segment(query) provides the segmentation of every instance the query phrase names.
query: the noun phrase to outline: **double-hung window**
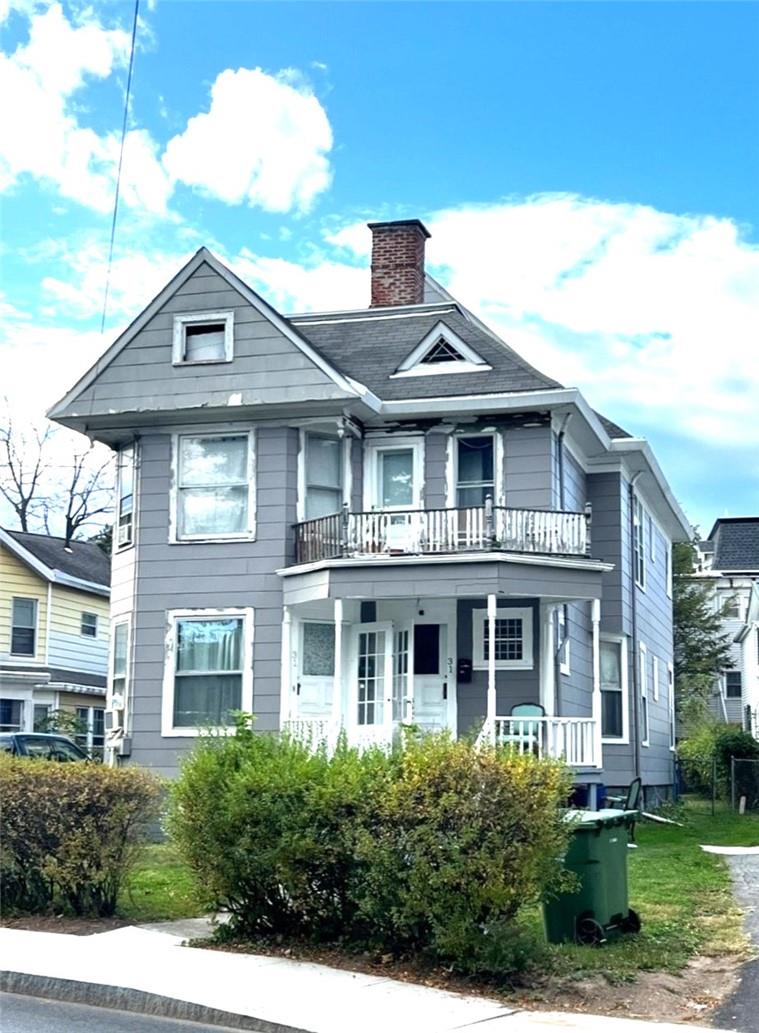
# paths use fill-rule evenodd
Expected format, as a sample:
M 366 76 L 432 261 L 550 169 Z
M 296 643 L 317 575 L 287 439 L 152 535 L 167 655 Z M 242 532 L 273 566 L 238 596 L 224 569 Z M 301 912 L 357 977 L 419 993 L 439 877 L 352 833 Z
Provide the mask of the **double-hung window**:
M 89 612 L 82 612 L 80 624 L 80 634 L 84 637 L 97 638 L 98 624 L 97 615 Z
M 174 316 L 173 357 L 173 365 L 197 364 L 231 362 L 233 358 L 233 311 L 223 312 L 201 313 Z
M 176 536 L 178 540 L 196 540 L 242 538 L 251 536 L 253 528 L 253 449 L 251 432 L 199 436 L 178 436 L 177 445 Z
M 499 608 L 495 617 L 494 656 L 496 669 L 533 669 L 533 616 L 531 608 Z M 490 633 L 488 616 L 484 607 L 473 610 L 473 665 L 475 669 L 488 669 L 490 656 Z
M 659 657 L 654 655 L 652 658 L 652 676 L 653 698 L 654 702 L 659 702 L 659 679 L 660 675 L 659 666 Z
M 646 644 L 639 643 L 639 670 L 640 692 L 640 737 L 642 746 L 650 746 L 650 720 L 648 686 L 648 657 Z
M 456 438 L 457 473 L 456 494 L 456 504 L 459 508 L 483 506 L 488 495 L 495 501 L 494 458 L 494 437 L 491 434 Z
M 672 663 L 667 663 L 667 670 L 668 711 L 669 715 L 669 744 L 670 750 L 676 749 L 676 704 L 675 697 L 674 668 Z
M 233 712 L 252 709 L 252 691 L 251 649 L 252 645 L 252 609 L 234 611 L 175 611 L 169 614 L 171 647 L 166 669 L 164 688 L 163 735 L 191 735 L 208 728 L 231 726 Z
M 727 699 L 742 699 L 742 677 L 740 671 L 727 671 L 725 675 L 725 694 Z
M 339 512 L 343 502 L 343 464 L 342 459 L 343 443 L 340 439 L 308 432 L 305 436 L 305 519 L 312 519 Z
M 15 656 L 34 657 L 36 650 L 37 622 L 37 600 L 32 598 L 15 597 L 12 601 L 11 654 Z
M 612 742 L 627 742 L 627 701 L 626 694 L 627 678 L 625 641 L 621 639 L 602 639 L 600 645 L 601 707 L 602 739 Z
M 23 723 L 24 704 L 21 700 L 5 698 L 0 700 L 0 732 L 14 732 L 21 731 Z
M 117 549 L 131 545 L 133 541 L 134 509 L 134 484 L 135 450 L 134 445 L 129 445 L 122 448 L 119 453 L 117 467 L 117 507 L 115 537 L 115 545 Z
M 112 707 L 117 710 L 123 710 L 125 705 L 128 673 L 129 631 L 129 624 L 125 621 L 114 623 L 112 637 L 111 684 Z
M 634 494 L 633 499 L 633 562 L 635 583 L 641 588 L 645 589 L 645 515 L 643 505 L 640 499 Z

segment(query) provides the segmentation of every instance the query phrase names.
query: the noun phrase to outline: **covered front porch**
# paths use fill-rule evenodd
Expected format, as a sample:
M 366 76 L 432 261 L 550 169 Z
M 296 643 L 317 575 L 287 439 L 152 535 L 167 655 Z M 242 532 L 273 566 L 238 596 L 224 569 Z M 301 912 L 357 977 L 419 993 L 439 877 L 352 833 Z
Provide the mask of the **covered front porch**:
M 404 725 L 468 735 L 540 755 L 561 758 L 577 769 L 591 770 L 601 768 L 599 652 L 600 576 L 605 566 L 590 560 L 568 560 L 552 571 L 531 558 L 523 563 L 483 557 L 484 562 L 421 561 L 415 564 L 382 562 L 381 566 L 334 559 L 305 572 L 282 572 L 285 591 L 283 622 L 281 724 L 309 742 L 333 745 L 342 732 L 354 746 L 387 745 L 400 735 Z M 563 692 L 561 617 L 567 603 L 577 603 L 587 619 L 577 633 L 587 638 L 587 657 L 578 657 L 574 690 Z

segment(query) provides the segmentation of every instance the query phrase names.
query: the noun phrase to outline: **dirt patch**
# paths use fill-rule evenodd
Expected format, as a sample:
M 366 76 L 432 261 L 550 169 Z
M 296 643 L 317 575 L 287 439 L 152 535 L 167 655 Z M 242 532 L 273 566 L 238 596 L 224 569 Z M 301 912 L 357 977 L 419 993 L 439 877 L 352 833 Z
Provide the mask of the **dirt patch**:
M 83 936 L 106 932 L 132 924 L 126 920 L 118 918 L 83 918 L 74 916 L 52 915 L 22 915 L 20 916 L 5 916 L 0 919 L 0 926 L 10 928 L 39 932 L 44 932 Z
M 291 945 L 268 942 L 219 942 L 206 940 L 193 942 L 194 946 L 237 953 L 253 953 L 279 956 L 406 981 L 459 993 L 497 998 L 512 1007 L 527 1009 L 565 1011 L 672 1022 L 708 1023 L 710 1015 L 738 986 L 741 959 L 730 957 L 699 957 L 692 959 L 681 973 L 641 972 L 633 981 L 613 984 L 602 975 L 592 975 L 578 979 L 537 976 L 528 988 L 515 986 L 509 989 L 455 975 L 445 969 L 397 960 L 388 955 L 350 954 L 338 949 L 299 944 Z

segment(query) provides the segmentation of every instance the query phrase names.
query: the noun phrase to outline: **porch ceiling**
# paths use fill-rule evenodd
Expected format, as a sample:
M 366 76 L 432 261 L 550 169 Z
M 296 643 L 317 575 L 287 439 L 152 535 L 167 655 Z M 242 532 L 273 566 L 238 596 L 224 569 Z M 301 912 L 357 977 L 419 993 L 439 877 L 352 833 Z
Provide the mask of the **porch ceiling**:
M 360 559 L 335 559 L 278 570 L 283 580 L 284 603 L 289 606 L 320 599 L 354 599 L 371 600 L 427 597 L 464 598 L 481 597 L 493 593 L 501 596 L 532 597 L 560 600 L 589 600 L 602 598 L 602 573 L 612 569 L 611 565 L 594 560 L 494 554 L 436 557 L 391 557 Z

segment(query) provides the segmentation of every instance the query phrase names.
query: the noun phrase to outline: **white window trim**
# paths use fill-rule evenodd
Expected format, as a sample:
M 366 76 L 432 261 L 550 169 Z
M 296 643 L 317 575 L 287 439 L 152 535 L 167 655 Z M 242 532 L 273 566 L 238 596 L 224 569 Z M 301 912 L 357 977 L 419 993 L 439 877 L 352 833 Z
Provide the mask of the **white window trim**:
M 633 570 L 635 585 L 642 591 L 646 591 L 646 540 L 645 529 L 647 517 L 647 511 L 640 497 L 634 493 L 633 498 L 631 518 L 633 525 L 633 533 L 634 541 L 632 555 Z M 640 573 L 636 559 L 636 545 L 640 560 Z M 636 508 L 639 515 L 639 522 L 636 522 Z
M 533 610 L 529 607 L 497 607 L 496 619 L 511 619 L 522 618 L 522 632 L 523 656 L 521 660 L 495 660 L 495 670 L 532 670 L 534 666 L 533 643 Z M 487 608 L 479 607 L 472 610 L 473 629 L 473 670 L 488 670 L 488 662 L 484 656 L 484 630 L 487 619 Z
M 296 515 L 298 523 L 306 520 L 306 503 L 307 485 L 305 468 L 306 464 L 306 439 L 308 434 L 326 437 L 333 437 L 341 442 L 342 482 L 342 504 L 351 504 L 352 481 L 351 452 L 353 437 L 349 434 L 345 434 L 342 439 L 335 430 L 332 434 L 327 430 L 308 428 L 301 428 L 299 432 L 299 443 L 297 481 L 297 498 Z
M 668 709 L 669 719 L 669 747 L 670 751 L 674 752 L 676 748 L 676 716 L 675 697 L 674 674 L 674 667 L 672 663 L 668 661 L 667 666 Z
M 130 616 L 126 615 L 112 620 L 110 632 L 110 643 L 108 673 L 106 709 L 111 710 L 120 710 L 124 712 L 124 724 L 126 724 L 126 715 L 131 669 L 131 644 L 132 628 Z M 124 692 L 121 706 L 114 706 L 114 696 L 113 685 L 115 674 L 114 670 L 115 660 L 115 646 L 116 628 L 123 625 L 127 627 L 126 639 L 126 660 L 124 678 Z
M 93 641 L 97 640 L 99 635 L 100 627 L 99 615 L 91 611 L 81 611 L 80 618 L 80 637 Z M 83 631 L 84 625 L 84 616 L 95 617 L 94 634 L 87 634 Z
M 135 541 L 137 498 L 137 444 L 133 442 L 120 448 L 117 457 L 116 498 L 116 509 L 114 525 L 112 536 L 112 552 L 120 552 L 133 546 Z M 122 468 L 126 460 L 131 464 L 132 478 L 132 502 L 131 521 L 128 538 L 123 541 L 120 540 L 121 506 L 122 495 L 121 490 Z
M 479 355 L 442 321 L 439 321 L 403 361 L 390 378 L 483 372 L 491 370 L 492 366 L 485 362 Z M 462 356 L 462 361 L 455 361 L 425 365 L 422 360 L 437 342 L 440 336 Z
M 167 738 L 190 738 L 206 734 L 208 728 L 174 727 L 173 723 L 177 625 L 178 620 L 187 618 L 212 619 L 216 618 L 239 617 L 243 618 L 243 654 L 242 667 L 241 710 L 247 713 L 253 712 L 253 657 L 254 611 L 252 607 L 217 609 L 184 609 L 167 611 L 167 627 L 165 639 L 165 655 L 162 700 L 161 736 Z M 230 732 L 234 731 L 233 725 L 219 730 Z
M 493 500 L 494 505 L 505 505 L 503 479 L 504 456 L 503 445 L 503 435 L 498 429 L 469 431 L 463 428 L 450 436 L 448 442 L 448 451 L 446 467 L 447 483 L 446 495 L 448 508 L 457 508 L 457 500 L 459 484 L 458 475 L 458 438 L 492 437 L 494 442 L 493 460 L 494 464 L 494 477 Z
M 425 444 L 423 436 L 407 437 L 386 436 L 380 439 L 365 440 L 365 471 L 363 491 L 363 506 L 366 511 L 373 510 L 393 512 L 392 508 L 382 506 L 379 501 L 379 455 L 384 452 L 413 450 L 413 500 L 411 505 L 398 507 L 398 511 L 421 509 L 423 504 L 424 490 L 424 472 Z
M 22 662 L 34 663 L 39 654 L 40 599 L 34 596 L 18 595 L 11 595 L 11 614 L 10 629 L 9 656 Z M 13 653 L 12 651 L 14 622 L 13 624 L 13 602 L 17 599 L 23 601 L 30 601 L 34 603 L 34 650 L 31 654 L 27 653 Z M 47 621 L 51 615 L 47 614 Z
M 620 636 L 607 633 L 601 633 L 600 640 L 620 645 L 620 671 L 622 706 L 622 737 L 602 736 L 602 745 L 629 745 L 630 740 L 629 733 L 629 681 L 628 658 L 628 641 L 626 636 Z M 603 692 L 603 684 L 600 688 Z
M 169 544 L 186 544 L 196 542 L 225 542 L 245 540 L 255 540 L 256 528 L 256 450 L 255 433 L 254 429 L 228 430 L 221 431 L 185 433 L 172 434 Z M 247 435 L 248 439 L 247 479 L 248 483 L 248 528 L 238 533 L 223 532 L 219 534 L 179 535 L 179 515 L 178 511 L 179 499 L 180 441 L 187 438 L 242 437 Z
M 569 613 L 567 604 L 562 604 L 557 609 L 557 635 L 560 647 L 560 673 L 567 676 L 571 674 L 571 662 L 570 651 L 571 645 L 568 632 L 569 624 Z
M 653 694 L 654 703 L 659 701 L 659 678 L 660 674 L 659 667 L 659 660 L 658 656 L 654 655 L 652 657 L 652 672 Z
M 656 543 L 657 525 L 651 513 L 649 513 L 648 516 L 649 540 L 649 553 L 651 562 L 656 563 L 657 552 L 656 547 Z
M 641 740 L 641 747 L 650 747 L 650 728 L 651 724 L 650 701 L 648 693 L 648 653 L 646 645 L 642 642 L 639 642 L 639 664 L 640 694 L 641 700 L 646 699 L 646 717 L 645 738 L 643 738 L 643 724 L 642 719 L 640 728 Z M 641 717 L 643 711 L 641 706 Z
M 178 314 L 174 316 L 173 327 L 173 337 L 172 364 L 176 366 L 192 366 L 218 364 L 232 362 L 234 355 L 234 310 L 225 311 L 201 312 Z M 187 326 L 219 322 L 224 322 L 224 358 L 197 360 L 188 360 L 184 357 L 185 349 L 185 330 Z

